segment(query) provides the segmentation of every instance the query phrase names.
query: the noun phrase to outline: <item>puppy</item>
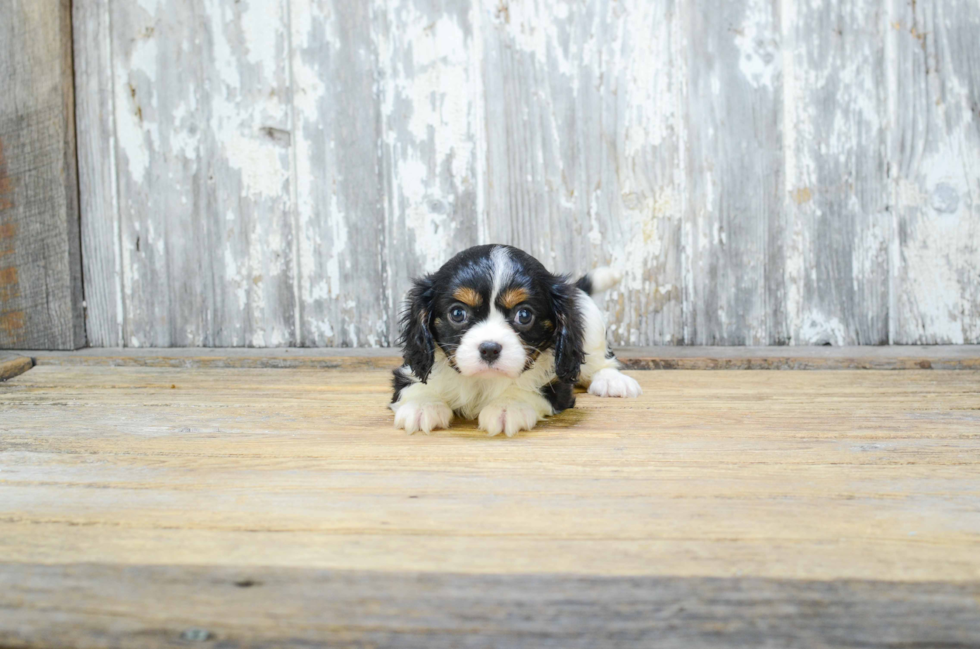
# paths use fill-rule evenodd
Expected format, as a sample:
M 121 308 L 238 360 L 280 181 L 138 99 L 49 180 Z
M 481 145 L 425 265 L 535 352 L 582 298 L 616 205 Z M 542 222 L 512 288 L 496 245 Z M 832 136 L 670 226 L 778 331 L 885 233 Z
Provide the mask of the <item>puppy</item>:
M 517 248 L 503 245 L 483 245 L 460 252 L 435 273 L 416 280 L 407 297 L 401 333 L 405 365 L 394 371 L 394 395 L 390 406 L 395 413 L 395 427 L 411 433 L 449 427 L 454 415 L 478 420 L 480 428 L 492 436 L 502 432 L 509 436 L 534 427 L 539 420 L 575 406 L 574 385 L 588 386 L 589 393 L 602 397 L 637 397 L 642 392 L 637 382 L 619 371 L 619 363 L 607 346 L 602 314 L 590 295 L 610 289 L 619 279 L 610 269 L 597 269 L 574 284 L 548 272 L 539 261 Z

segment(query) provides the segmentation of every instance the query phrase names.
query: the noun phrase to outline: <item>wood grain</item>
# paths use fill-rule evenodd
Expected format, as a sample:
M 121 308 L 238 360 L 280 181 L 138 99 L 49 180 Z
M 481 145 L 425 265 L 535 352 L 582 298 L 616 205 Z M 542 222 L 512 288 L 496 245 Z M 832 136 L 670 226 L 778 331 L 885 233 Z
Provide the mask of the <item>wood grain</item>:
M 85 344 L 79 235 L 78 188 L 76 173 L 74 108 L 72 74 L 71 12 L 69 0 L 5 0 L 0 6 L 0 77 L 4 86 L 0 96 L 0 348 L 77 349 Z
M 610 313 L 610 338 L 618 344 L 658 344 L 689 343 L 682 320 L 683 230 L 687 215 L 686 142 L 687 67 L 683 18 L 676 2 L 612 2 L 602 0 L 586 3 L 499 3 L 495 10 L 482 12 L 485 56 L 487 240 L 511 243 L 530 252 L 555 271 L 579 276 L 597 265 L 611 264 L 625 273 L 623 286 L 601 297 Z
M 293 95 L 296 196 L 296 235 L 297 299 L 300 326 L 294 340 L 301 346 L 389 346 L 389 312 L 383 170 L 379 142 L 382 132 L 377 73 L 380 46 L 372 39 L 374 11 L 370 2 L 290 0 Z
M 122 259 L 120 247 L 120 212 L 118 203 L 116 143 L 112 54 L 112 38 L 109 0 L 84 0 L 72 2 L 72 16 L 79 185 L 80 211 L 83 216 L 80 220 L 86 308 L 86 330 L 88 344 L 97 347 L 119 347 L 124 345 L 124 325 L 125 309 L 122 291 Z
M 0 382 L 8 380 L 20 375 L 33 367 L 33 363 L 32 358 L 0 352 Z
M 688 52 L 690 99 L 687 107 L 690 132 L 688 173 L 690 178 L 691 206 L 685 235 L 684 316 L 685 342 L 702 345 L 766 345 L 770 338 L 766 314 L 767 244 L 770 223 L 782 209 L 779 193 L 783 168 L 782 133 L 778 126 L 781 118 L 781 80 L 778 55 L 779 29 L 777 2 L 738 0 L 706 12 L 690 5 Z
M 970 647 L 980 641 L 979 588 L 977 583 L 814 582 L 752 578 L 606 578 L 544 575 L 488 576 L 275 569 L 247 566 L 220 568 L 178 566 L 50 565 L 0 564 L 0 640 L 6 647 L 94 647 L 142 648 L 202 646 L 241 647 L 391 647 L 427 649 L 489 646 L 503 648 L 555 646 L 584 649 L 652 646 L 685 649 L 773 646 L 790 648 L 891 647 L 899 646 Z
M 459 251 L 481 242 L 483 176 L 480 157 L 488 133 L 482 129 L 483 93 L 480 46 L 483 26 L 483 9 L 479 3 L 453 0 L 385 0 L 374 2 L 373 40 L 378 48 L 377 76 L 381 81 L 376 100 L 381 105 L 380 124 L 385 213 L 385 247 L 382 251 L 386 270 L 386 331 L 381 333 L 387 344 L 397 344 L 397 326 L 411 278 L 434 271 Z M 357 290 L 367 294 L 362 283 Z
M 110 2 L 116 133 L 117 137 L 124 321 L 123 344 L 137 346 L 281 346 L 296 342 L 292 255 L 293 219 L 291 207 L 291 98 L 288 15 L 286 0 L 257 0 L 247 4 L 181 0 L 161 3 Z
M 388 371 L 193 369 L 126 367 L 58 367 L 42 365 L 0 386 L 0 560 L 13 563 L 248 566 L 481 574 L 566 574 L 603 576 L 760 577 L 777 579 L 975 582 L 980 579 L 980 515 L 976 510 L 980 456 L 980 375 L 977 371 L 835 372 L 637 372 L 645 394 L 637 401 L 602 400 L 582 393 L 577 407 L 512 440 L 489 439 L 470 422 L 427 436 L 407 436 L 392 427 Z
M 980 27 L 980 7 L 973 1 L 907 3 L 894 0 L 887 3 L 889 26 L 886 44 L 889 67 L 888 121 L 893 125 L 889 132 L 887 156 L 895 234 L 891 248 L 892 282 L 892 341 L 898 343 L 975 343 L 980 332 L 980 185 L 980 84 L 977 73 L 980 42 L 974 37 Z
M 767 279 L 769 310 L 769 344 L 832 345 L 879 345 L 889 343 L 890 244 L 894 235 L 889 204 L 887 169 L 883 162 L 889 123 L 885 110 L 887 94 L 885 40 L 892 28 L 888 25 L 882 3 L 877 0 L 842 0 L 819 4 L 782 3 L 782 111 L 785 159 L 779 202 L 770 222 Z

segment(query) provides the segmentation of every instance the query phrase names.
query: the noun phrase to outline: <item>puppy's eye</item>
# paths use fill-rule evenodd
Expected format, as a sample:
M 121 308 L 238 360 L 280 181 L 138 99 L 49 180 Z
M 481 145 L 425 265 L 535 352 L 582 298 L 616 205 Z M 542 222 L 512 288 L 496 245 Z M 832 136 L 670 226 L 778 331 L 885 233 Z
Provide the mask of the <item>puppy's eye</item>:
M 455 306 L 450 309 L 449 314 L 449 318 L 453 323 L 460 324 L 464 322 L 467 318 L 467 311 L 463 307 L 459 306 Z
M 518 310 L 516 314 L 515 319 L 518 324 L 522 326 L 526 326 L 530 325 L 533 320 L 534 316 L 530 309 L 525 307 Z

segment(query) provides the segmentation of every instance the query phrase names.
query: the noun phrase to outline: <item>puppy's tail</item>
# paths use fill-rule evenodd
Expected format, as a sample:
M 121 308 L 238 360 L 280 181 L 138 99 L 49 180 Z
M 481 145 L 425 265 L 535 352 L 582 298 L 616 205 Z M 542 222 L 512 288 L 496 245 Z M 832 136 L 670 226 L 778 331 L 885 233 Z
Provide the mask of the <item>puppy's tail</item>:
M 620 282 L 622 278 L 622 274 L 608 267 L 599 267 L 589 272 L 576 282 L 576 287 L 591 296 L 595 296 L 604 292 L 612 288 Z

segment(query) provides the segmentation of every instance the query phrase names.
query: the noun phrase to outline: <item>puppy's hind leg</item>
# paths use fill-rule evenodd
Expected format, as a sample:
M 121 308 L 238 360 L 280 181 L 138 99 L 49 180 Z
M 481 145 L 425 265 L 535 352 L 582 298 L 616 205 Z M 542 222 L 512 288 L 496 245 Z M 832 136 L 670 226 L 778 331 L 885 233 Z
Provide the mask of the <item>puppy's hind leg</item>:
M 585 361 L 581 367 L 579 385 L 588 388 L 589 393 L 601 397 L 625 397 L 634 398 L 640 396 L 642 391 L 637 381 L 621 372 L 619 362 L 608 347 L 606 342 L 604 321 L 601 313 L 595 302 L 583 293 L 580 302 L 580 308 L 585 328 Z
M 593 375 L 588 390 L 590 394 L 600 397 L 610 397 L 633 398 L 639 397 L 642 393 L 642 389 L 636 380 L 622 373 L 618 368 L 609 367 L 600 370 Z

